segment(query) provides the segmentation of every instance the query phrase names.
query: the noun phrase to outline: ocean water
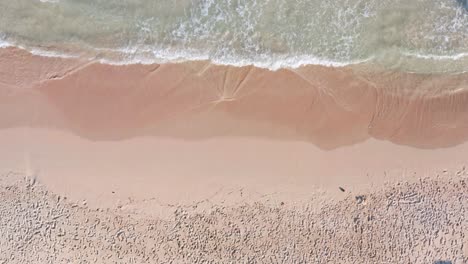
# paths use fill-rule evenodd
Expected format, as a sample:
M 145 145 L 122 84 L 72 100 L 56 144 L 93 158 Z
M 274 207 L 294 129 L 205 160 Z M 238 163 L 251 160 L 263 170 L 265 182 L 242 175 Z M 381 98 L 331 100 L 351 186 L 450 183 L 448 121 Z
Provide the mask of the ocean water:
M 330 66 L 341 66 L 370 61 L 388 68 L 414 72 L 468 72 L 468 11 L 456 0 L 347 0 L 333 1 L 311 0 L 0 0 L 0 48 L 9 45 L 21 47 L 48 56 L 81 56 L 110 63 L 157 63 L 171 61 L 200 60 L 210 60 L 217 64 L 242 65 L 254 65 L 274 70 L 284 67 L 296 67 L 309 64 L 320 64 Z

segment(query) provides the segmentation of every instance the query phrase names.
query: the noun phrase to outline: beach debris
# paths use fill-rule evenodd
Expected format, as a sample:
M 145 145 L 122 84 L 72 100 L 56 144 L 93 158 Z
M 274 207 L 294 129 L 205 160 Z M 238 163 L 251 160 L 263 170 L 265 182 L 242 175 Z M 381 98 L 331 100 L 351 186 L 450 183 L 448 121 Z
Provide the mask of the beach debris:
M 345 189 L 343 187 L 339 187 L 339 190 L 343 192 L 345 192 Z

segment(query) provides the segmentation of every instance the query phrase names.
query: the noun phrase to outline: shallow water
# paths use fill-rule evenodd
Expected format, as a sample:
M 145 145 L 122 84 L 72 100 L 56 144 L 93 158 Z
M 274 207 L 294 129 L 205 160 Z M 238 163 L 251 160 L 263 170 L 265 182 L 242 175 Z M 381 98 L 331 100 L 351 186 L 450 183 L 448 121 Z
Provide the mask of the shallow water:
M 148 63 L 170 61 L 208 59 L 219 64 L 246 65 L 251 64 L 272 69 L 284 67 L 296 67 L 306 64 L 320 64 L 338 66 L 371 60 L 385 67 L 414 72 L 463 72 L 468 70 L 468 12 L 455 0 L 354 0 L 332 1 L 306 0 L 180 0 L 169 1 L 139 0 L 111 1 L 107 0 L 0 0 L 0 45 L 13 45 L 53 54 L 73 54 L 115 63 Z

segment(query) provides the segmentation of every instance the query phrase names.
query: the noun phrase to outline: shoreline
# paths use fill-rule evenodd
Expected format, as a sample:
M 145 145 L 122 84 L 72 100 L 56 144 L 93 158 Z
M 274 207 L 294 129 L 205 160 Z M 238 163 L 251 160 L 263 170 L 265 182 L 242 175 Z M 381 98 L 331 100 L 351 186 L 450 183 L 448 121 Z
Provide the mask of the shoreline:
M 385 54 L 347 61 L 341 61 L 324 59 L 319 57 L 305 55 L 293 57 L 278 57 L 274 60 L 269 62 L 246 61 L 242 59 L 231 58 L 225 61 L 221 61 L 211 58 L 207 55 L 189 55 L 184 52 L 178 55 L 168 55 L 172 51 L 164 51 L 156 52 L 160 57 L 145 58 L 144 52 L 155 53 L 149 50 L 129 49 L 106 49 L 97 48 L 94 52 L 89 50 L 82 50 L 75 45 L 66 46 L 60 48 L 55 46 L 47 47 L 27 47 L 0 41 L 0 49 L 7 49 L 19 51 L 34 56 L 54 59 L 71 60 L 114 66 L 125 66 L 138 65 L 142 66 L 168 64 L 188 64 L 207 63 L 217 67 L 229 67 L 236 68 L 251 67 L 274 72 L 286 69 L 293 70 L 310 67 L 343 68 L 348 68 L 359 67 L 367 64 L 384 71 L 389 70 L 401 71 L 410 74 L 467 74 L 468 70 L 465 66 L 468 62 L 468 52 L 449 55 L 425 54 L 420 54 L 408 51 L 401 51 L 399 59 L 395 58 L 389 61 Z M 394 69 L 395 64 L 398 65 L 398 69 Z M 65 51 L 57 51 L 62 49 Z

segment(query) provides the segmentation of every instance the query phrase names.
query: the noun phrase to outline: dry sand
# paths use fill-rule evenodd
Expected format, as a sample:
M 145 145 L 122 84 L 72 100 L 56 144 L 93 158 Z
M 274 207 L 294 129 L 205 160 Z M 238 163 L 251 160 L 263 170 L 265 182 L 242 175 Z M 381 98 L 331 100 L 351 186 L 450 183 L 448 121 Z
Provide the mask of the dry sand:
M 315 199 L 303 200 L 300 205 L 260 199 L 231 206 L 199 204 L 204 208 L 162 205 L 167 210 L 173 212 L 169 218 L 144 217 L 123 207 L 112 210 L 90 207 L 84 202 L 76 203 L 64 197 L 53 194 L 32 180 L 15 174 L 3 175 L 0 181 L 0 232 L 1 263 L 445 263 L 462 264 L 468 262 L 468 176 L 464 170 L 435 179 L 422 179 L 416 182 L 380 186 L 371 192 L 348 196 L 341 202 L 322 202 L 319 207 Z
M 16 240 L 4 237 L 0 245 L 10 253 L 15 246 L 25 247 L 25 251 L 16 251 L 18 263 L 30 262 L 37 257 L 43 262 L 66 263 L 67 256 L 90 264 L 110 254 L 109 263 L 125 251 L 122 263 L 159 263 L 173 258 L 176 263 L 192 263 L 196 260 L 259 262 L 287 262 L 354 263 L 360 259 L 365 263 L 429 263 L 438 259 L 449 259 L 463 264 L 466 259 L 467 235 L 459 230 L 468 230 L 464 171 L 456 172 L 468 162 L 468 74 L 438 74 L 428 75 L 386 71 L 365 65 L 341 68 L 310 66 L 273 72 L 253 67 L 233 67 L 213 65 L 207 62 L 191 62 L 175 64 L 118 66 L 80 60 L 40 57 L 15 48 L 0 49 L 0 172 L 18 172 L 35 178 L 43 185 L 31 188 L 15 175 L 2 190 L 2 227 L 13 236 L 27 232 Z M 52 222 L 68 230 L 79 224 L 85 232 L 101 232 L 85 248 L 67 235 L 52 234 L 47 224 Z M 41 204 L 34 214 L 47 214 L 54 208 L 67 211 L 68 218 L 39 217 L 28 212 L 34 201 Z M 118 244 L 119 225 L 134 229 L 132 244 Z M 29 223 L 36 220 L 42 223 L 41 228 L 12 229 L 8 227 L 22 221 Z M 418 202 L 389 207 L 390 200 L 416 196 Z M 101 229 L 83 224 L 85 218 L 102 220 L 107 224 Z M 379 216 L 379 221 L 352 220 L 364 212 Z M 370 206 L 363 207 L 360 195 L 372 197 Z M 53 203 L 57 195 L 69 197 L 67 203 Z M 93 210 L 71 204 L 83 201 Z M 158 253 L 151 253 L 153 244 L 161 246 Z M 424 184 L 415 184 L 420 177 L 428 178 Z M 24 240 L 37 232 L 37 240 Z M 272 236 L 271 243 L 260 237 Z M 450 198 L 440 188 L 454 194 Z M 87 239 L 79 232 L 77 240 Z M 232 228 L 244 235 L 238 237 Z

